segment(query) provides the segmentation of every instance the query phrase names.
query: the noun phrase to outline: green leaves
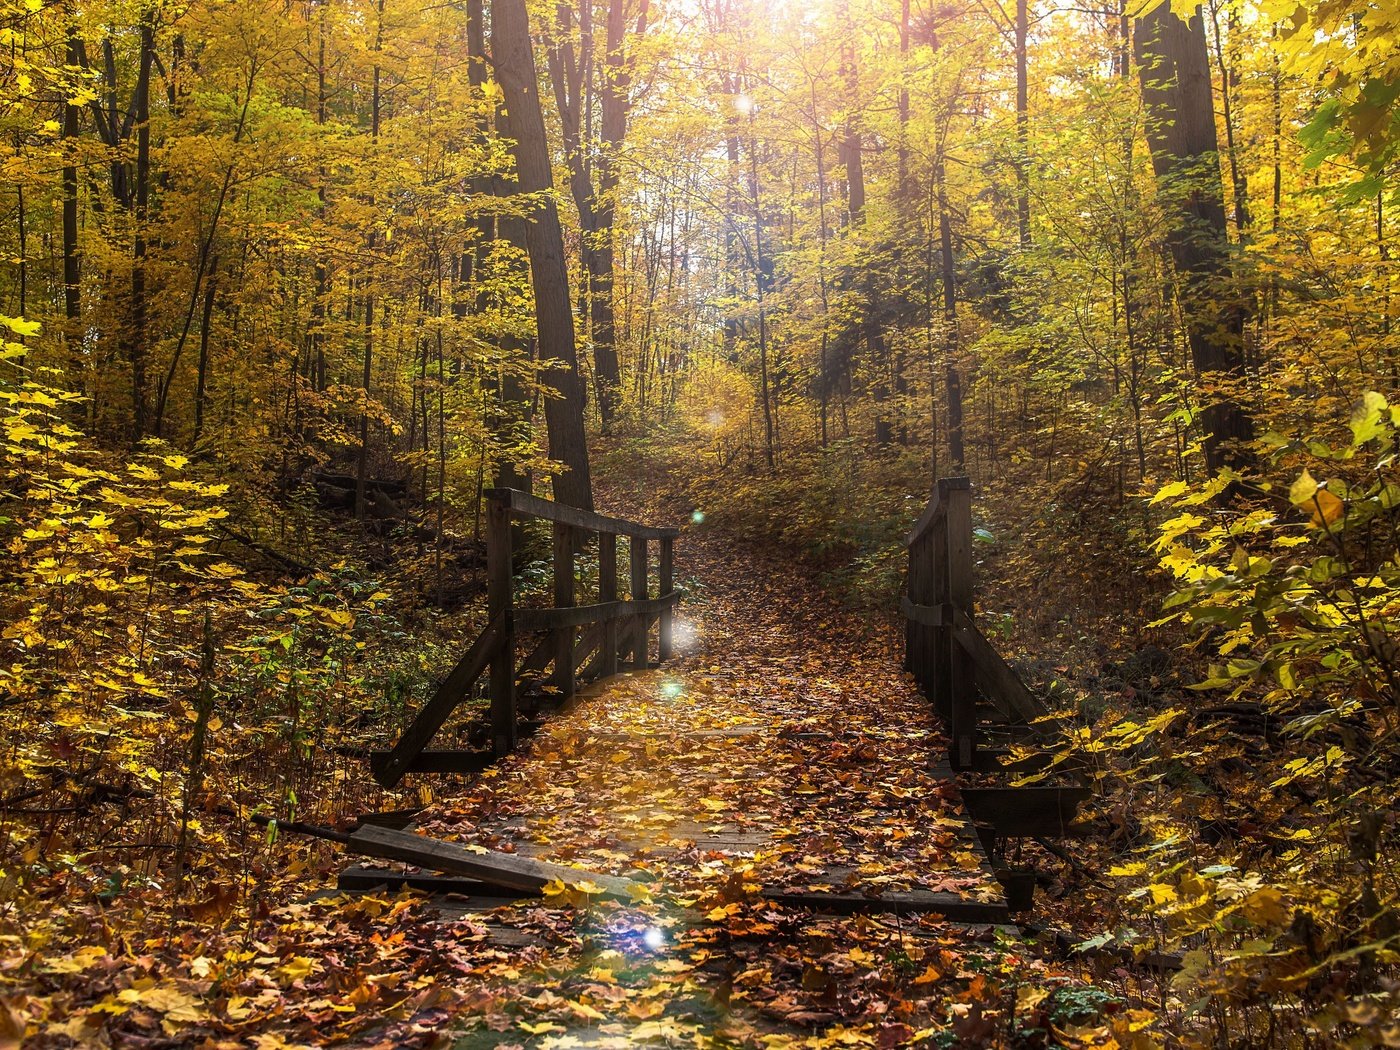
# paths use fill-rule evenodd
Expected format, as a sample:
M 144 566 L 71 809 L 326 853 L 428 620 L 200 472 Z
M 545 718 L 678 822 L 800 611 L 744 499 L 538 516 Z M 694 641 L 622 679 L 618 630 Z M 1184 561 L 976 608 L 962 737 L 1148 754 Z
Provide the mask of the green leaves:
M 1350 424 L 1355 445 L 1360 446 L 1378 438 L 1390 438 L 1393 430 L 1393 423 L 1400 412 L 1400 408 L 1391 409 L 1385 397 L 1374 391 L 1367 391 L 1358 403 L 1353 412 Z

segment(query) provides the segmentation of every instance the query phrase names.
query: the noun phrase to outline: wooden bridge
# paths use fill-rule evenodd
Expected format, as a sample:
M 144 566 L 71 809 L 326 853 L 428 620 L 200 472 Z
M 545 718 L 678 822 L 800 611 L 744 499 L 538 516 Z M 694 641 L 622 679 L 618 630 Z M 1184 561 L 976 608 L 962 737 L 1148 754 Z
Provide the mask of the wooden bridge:
M 848 748 L 838 709 L 817 710 L 777 691 L 767 704 L 723 696 L 723 671 L 701 659 L 678 670 L 711 677 L 703 691 L 738 713 L 739 725 L 693 706 L 685 716 L 619 729 L 609 713 L 571 704 L 587 681 L 606 694 L 618 673 L 673 666 L 675 622 L 674 542 L 680 532 L 569 508 L 506 488 L 487 494 L 488 625 L 390 750 L 373 756 L 374 775 L 387 787 L 410 773 L 474 773 L 510 756 L 522 736 L 542 728 L 547 709 L 571 708 L 521 760 L 533 779 L 573 776 L 587 763 L 594 781 L 644 775 L 631 766 L 636 758 L 670 746 L 676 768 L 669 771 L 700 797 L 706 782 L 733 785 L 780 768 L 807 782 L 762 809 L 737 806 L 720 820 L 704 810 L 661 813 L 656 827 L 628 816 L 609 831 L 612 856 L 631 855 L 653 863 L 668 850 L 695 849 L 702 855 L 781 855 L 814 812 L 803 796 L 821 792 L 818 777 L 849 778 L 848 753 L 886 773 L 892 763 L 909 764 L 914 793 L 925 797 L 934 827 L 891 828 L 887 817 L 874 832 L 891 840 L 928 841 L 903 859 L 906 878 L 894 891 L 867 876 L 870 864 L 832 863 L 819 882 L 778 869 L 763 894 L 778 903 L 830 912 L 862 910 L 940 913 L 955 921 L 998 922 L 1028 907 L 1036 873 L 1010 868 L 1006 846 L 1019 839 L 1073 836 L 1076 808 L 1089 794 L 1082 786 L 1012 785 L 1012 777 L 1049 766 L 1050 754 L 1031 750 L 1055 731 L 1047 711 L 974 623 L 971 490 L 965 477 L 938 481 L 933 497 L 909 534 L 904 663 L 947 730 L 946 759 L 919 744 L 882 745 L 865 734 L 859 748 Z M 409 884 L 491 898 L 538 891 L 548 881 L 574 874 L 624 894 L 624 881 L 553 863 L 561 846 L 555 815 L 515 799 L 504 805 L 492 808 L 513 810 L 514 823 L 484 821 L 470 830 L 508 844 L 507 854 L 435 840 L 371 815 L 343 842 L 358 852 L 402 862 L 407 868 L 353 868 L 342 877 L 342 889 Z M 552 523 L 552 607 L 518 606 L 513 585 L 513 518 Z M 462 703 L 489 700 L 489 747 L 433 750 L 429 746 Z M 596 552 L 597 602 L 577 604 L 578 558 Z M 628 597 L 620 597 L 617 539 L 628 538 Z M 975 857 L 973 874 L 936 870 L 941 857 Z M 655 597 L 649 550 L 657 543 Z M 638 780 L 637 791 L 672 795 Z M 596 811 L 589 819 L 606 826 L 609 814 Z
M 679 529 L 650 527 L 554 503 L 514 489 L 504 488 L 486 492 L 486 533 L 488 624 L 389 751 L 377 753 L 371 762 L 376 779 L 387 788 L 396 785 L 406 773 L 474 773 L 515 750 L 520 735 L 521 686 L 548 680 L 559 705 L 572 701 L 580 683 L 650 666 L 652 626 L 659 623 L 657 659 L 664 662 L 672 656 L 674 609 L 680 597 L 674 586 L 673 545 Z M 514 596 L 514 549 L 512 517 L 552 522 L 553 608 L 516 608 Z M 492 748 L 481 751 L 427 749 L 429 744 L 460 705 L 476 697 L 483 675 L 487 675 Z M 592 543 L 597 554 L 598 602 L 579 606 L 576 600 L 576 555 Z M 627 600 L 619 600 L 618 537 L 629 539 L 630 588 Z M 658 541 L 658 596 L 649 598 L 650 542 Z M 518 666 L 516 659 L 522 637 L 535 639 L 533 646 Z M 536 694 L 531 706 L 537 709 L 545 702 Z

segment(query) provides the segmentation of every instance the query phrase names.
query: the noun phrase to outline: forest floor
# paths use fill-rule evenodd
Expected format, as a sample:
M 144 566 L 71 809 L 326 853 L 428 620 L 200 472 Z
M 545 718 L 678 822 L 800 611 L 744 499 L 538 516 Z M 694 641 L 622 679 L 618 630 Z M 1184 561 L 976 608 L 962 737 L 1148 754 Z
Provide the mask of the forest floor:
M 664 667 L 603 682 L 479 779 L 435 784 L 436 803 L 416 817 L 418 831 L 470 845 L 531 854 L 645 882 L 651 894 L 628 903 L 603 900 L 563 885 L 545 899 L 511 902 L 376 892 L 353 895 L 311 891 L 329 859 L 319 848 L 242 931 L 225 928 L 78 947 L 46 964 L 29 999 L 10 999 L 11 1015 L 45 1019 L 35 1045 L 276 1047 L 326 1044 L 381 1047 L 900 1046 L 1147 1046 L 1153 1015 L 1122 995 L 1095 987 L 1081 965 L 1057 962 L 1011 926 L 958 926 L 934 914 L 822 915 L 772 902 L 773 889 L 894 894 L 921 889 L 988 901 L 1001 896 L 963 822 L 955 787 L 933 769 L 945 745 L 927 702 L 900 668 L 894 628 L 845 609 L 815 586 L 806 571 L 701 525 L 677 541 L 678 578 L 690 594 L 680 614 L 678 655 Z M 683 513 L 673 505 L 645 512 L 660 521 Z

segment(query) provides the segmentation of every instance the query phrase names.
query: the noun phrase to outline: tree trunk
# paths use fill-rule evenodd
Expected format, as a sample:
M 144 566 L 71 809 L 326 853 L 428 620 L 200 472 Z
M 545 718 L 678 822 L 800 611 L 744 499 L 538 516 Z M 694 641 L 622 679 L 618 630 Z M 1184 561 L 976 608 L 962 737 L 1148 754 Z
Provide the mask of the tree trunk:
M 601 124 L 602 150 L 599 160 L 599 191 L 595 208 L 596 221 L 594 250 L 590 254 L 589 280 L 596 383 L 598 388 L 600 415 L 606 424 L 616 413 L 621 385 L 620 369 L 616 346 L 614 294 L 615 268 L 613 244 L 617 195 L 620 179 L 616 158 L 624 140 L 630 105 L 629 95 L 631 63 L 624 53 L 626 33 L 626 0 L 610 0 L 607 24 L 605 67 L 601 101 Z M 644 34 L 648 15 L 648 0 L 642 0 L 636 35 Z
M 1027 52 L 1028 30 L 1028 0 L 1016 0 L 1015 23 L 1016 113 L 1016 173 L 1017 223 L 1019 245 L 1023 250 L 1030 247 L 1029 136 L 1028 119 L 1028 59 Z
M 964 417 L 961 372 L 958 364 L 959 348 L 959 335 L 957 319 L 956 278 L 951 218 L 946 192 L 943 163 L 940 157 L 936 169 L 936 192 L 938 208 L 943 302 L 943 321 L 947 430 L 950 459 L 955 472 L 961 475 L 965 470 Z
M 146 273 L 147 229 L 150 174 L 150 84 L 154 53 L 154 9 L 147 9 L 141 15 L 138 75 L 133 106 L 137 143 L 135 170 L 135 197 L 133 262 L 130 284 L 130 307 L 128 315 L 128 359 L 131 367 L 133 414 L 133 442 L 138 442 L 145 436 L 146 424 L 147 318 Z
M 1201 380 L 1222 379 L 1231 386 L 1243 376 L 1245 306 L 1229 282 L 1226 217 L 1222 190 L 1207 43 L 1200 6 L 1186 22 L 1173 13 L 1169 3 L 1163 3 L 1138 20 L 1134 39 L 1148 119 L 1147 136 L 1155 175 L 1169 215 L 1175 212 L 1167 243 L 1182 283 L 1181 304 L 1193 364 Z M 1245 468 L 1253 461 L 1247 445 L 1253 436 L 1252 420 L 1228 392 L 1206 403 L 1200 413 L 1206 469 Z
M 889 445 L 893 437 L 893 426 L 885 413 L 890 394 L 888 374 L 888 350 L 879 319 L 879 295 L 876 271 L 872 268 L 866 268 L 861 279 L 866 300 L 860 326 L 865 341 L 868 366 L 871 376 L 871 389 L 877 415 L 874 427 L 874 441 L 880 448 Z M 863 223 L 866 200 L 866 190 L 863 160 L 864 138 L 855 114 L 858 110 L 858 72 L 853 48 L 848 48 L 843 57 L 843 72 L 848 94 L 848 111 L 843 148 L 846 173 L 848 220 L 853 229 Z
M 79 106 L 66 100 L 63 107 L 63 133 L 67 154 L 62 171 L 62 237 L 65 325 L 65 337 L 71 342 L 79 341 L 81 263 L 78 222 L 78 176 L 74 153 L 79 132 Z M 70 4 L 67 31 L 66 62 L 75 69 L 82 68 L 82 56 L 73 12 Z
M 359 418 L 359 445 L 357 459 L 355 500 L 356 519 L 363 520 L 367 512 L 369 422 L 368 403 L 372 388 L 375 314 L 375 283 L 376 275 L 373 260 L 376 244 L 376 229 L 371 225 L 367 240 L 367 253 L 370 269 L 365 279 L 364 320 L 364 347 L 362 381 L 362 390 L 365 403 Z M 376 57 L 372 69 L 371 110 L 371 157 L 377 156 L 381 122 L 381 68 L 378 57 L 383 47 L 384 0 L 378 0 L 376 9 L 377 17 L 373 50 Z M 374 197 L 371 193 L 371 224 L 375 222 L 373 215 Z
M 527 247 L 530 255 L 540 356 L 550 363 L 542 377 L 560 396 L 546 399 L 545 408 L 551 457 L 567 469 L 553 480 L 555 500 L 584 509 L 592 509 L 592 492 L 584 419 L 584 393 L 578 370 L 574 328 L 562 231 L 556 205 L 548 192 L 553 186 L 548 144 L 538 92 L 537 78 L 525 0 L 493 0 L 492 44 L 495 69 L 506 108 L 520 191 L 540 195 L 540 204 L 527 229 Z

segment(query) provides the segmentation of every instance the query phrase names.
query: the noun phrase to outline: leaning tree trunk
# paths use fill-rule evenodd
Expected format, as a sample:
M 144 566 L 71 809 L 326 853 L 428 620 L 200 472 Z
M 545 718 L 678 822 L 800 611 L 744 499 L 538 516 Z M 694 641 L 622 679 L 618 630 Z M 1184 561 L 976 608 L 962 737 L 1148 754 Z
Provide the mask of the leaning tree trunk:
M 1226 215 L 1222 189 L 1207 42 L 1199 5 L 1187 22 L 1174 14 L 1166 1 L 1138 20 L 1134 39 L 1148 119 L 1147 137 L 1160 193 L 1171 217 L 1168 245 L 1181 280 L 1181 302 L 1193 365 L 1201 380 L 1225 380 L 1227 388 L 1244 375 L 1244 301 L 1230 285 Z M 1253 436 L 1252 420 L 1228 391 L 1211 399 L 1200 412 L 1207 469 L 1247 467 L 1252 462 L 1248 444 Z
M 550 363 L 542 377 L 560 396 L 546 399 L 545 410 L 551 457 L 567 468 L 554 479 L 555 500 L 584 509 L 592 509 L 591 480 L 584 423 L 584 388 L 578 371 L 574 326 L 561 224 L 554 198 L 548 143 L 539 98 L 537 77 L 525 0 L 493 0 L 492 41 L 494 65 L 507 111 L 520 191 L 539 195 L 539 204 L 526 232 L 531 265 L 540 358 Z

